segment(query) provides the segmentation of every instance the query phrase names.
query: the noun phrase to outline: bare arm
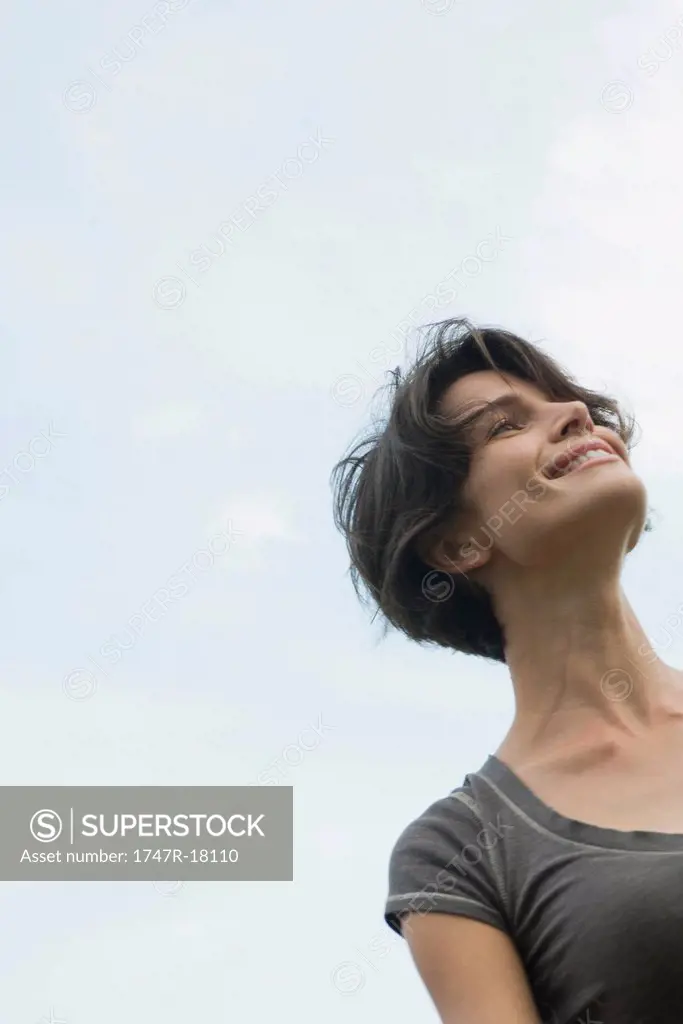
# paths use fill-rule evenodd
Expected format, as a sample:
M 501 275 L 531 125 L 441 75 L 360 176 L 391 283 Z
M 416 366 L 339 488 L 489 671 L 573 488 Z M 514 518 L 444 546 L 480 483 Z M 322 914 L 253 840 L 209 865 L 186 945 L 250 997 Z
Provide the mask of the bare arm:
M 423 914 L 410 912 L 402 919 L 402 929 L 419 973 L 444 1024 L 542 1024 L 524 969 L 514 944 L 506 934 L 494 926 L 463 916 L 434 912 Z

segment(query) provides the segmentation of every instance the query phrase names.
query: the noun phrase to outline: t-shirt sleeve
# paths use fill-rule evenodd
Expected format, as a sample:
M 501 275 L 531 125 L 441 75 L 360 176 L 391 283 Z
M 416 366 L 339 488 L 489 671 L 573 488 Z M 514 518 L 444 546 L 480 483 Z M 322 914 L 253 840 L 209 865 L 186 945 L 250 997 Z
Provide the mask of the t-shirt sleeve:
M 389 867 L 389 890 L 384 916 L 386 922 L 396 933 L 401 934 L 401 915 L 409 911 L 420 913 L 437 912 L 466 916 L 508 931 L 503 903 L 502 886 L 492 855 L 497 841 L 493 828 L 486 828 L 473 810 L 459 799 L 452 795 L 438 801 L 407 827 L 399 837 L 391 853 Z

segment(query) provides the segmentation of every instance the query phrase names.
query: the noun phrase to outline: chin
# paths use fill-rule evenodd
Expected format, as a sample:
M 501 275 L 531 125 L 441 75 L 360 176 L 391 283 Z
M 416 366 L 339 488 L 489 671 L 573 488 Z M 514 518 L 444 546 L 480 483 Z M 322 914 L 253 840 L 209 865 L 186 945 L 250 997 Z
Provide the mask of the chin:
M 614 529 L 623 530 L 626 551 L 630 552 L 636 545 L 643 531 L 647 518 L 647 491 L 641 479 L 635 473 L 631 472 L 621 480 L 614 481 L 611 487 L 602 487 L 607 493 L 599 496 L 604 499 L 605 516 L 611 517 Z
M 611 479 L 605 478 L 599 485 L 591 488 L 590 493 L 576 493 L 573 500 L 538 504 L 538 514 L 529 517 L 524 536 L 515 546 L 517 550 L 508 554 L 519 564 L 531 566 L 547 566 L 570 558 L 575 562 L 585 556 L 589 563 L 604 560 L 609 561 L 631 551 L 638 543 L 647 519 L 647 493 L 641 480 L 633 472 Z

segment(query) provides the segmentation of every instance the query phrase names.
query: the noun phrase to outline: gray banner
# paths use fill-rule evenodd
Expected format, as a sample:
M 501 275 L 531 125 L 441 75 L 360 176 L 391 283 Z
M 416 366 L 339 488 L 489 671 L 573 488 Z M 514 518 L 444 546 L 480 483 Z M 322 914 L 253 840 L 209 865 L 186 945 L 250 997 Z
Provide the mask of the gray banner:
M 293 881 L 293 788 L 288 786 L 186 787 L 0 786 L 0 881 L 46 880 L 257 881 L 268 880 Z

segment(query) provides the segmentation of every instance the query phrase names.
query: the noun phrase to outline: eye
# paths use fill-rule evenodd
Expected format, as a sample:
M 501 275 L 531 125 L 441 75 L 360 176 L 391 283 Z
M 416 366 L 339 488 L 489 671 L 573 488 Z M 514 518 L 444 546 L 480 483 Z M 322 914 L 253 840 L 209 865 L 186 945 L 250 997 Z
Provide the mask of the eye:
M 513 428 L 520 425 L 504 416 L 500 418 L 492 425 L 487 434 L 487 440 L 497 436 L 502 428 L 511 427 Z

